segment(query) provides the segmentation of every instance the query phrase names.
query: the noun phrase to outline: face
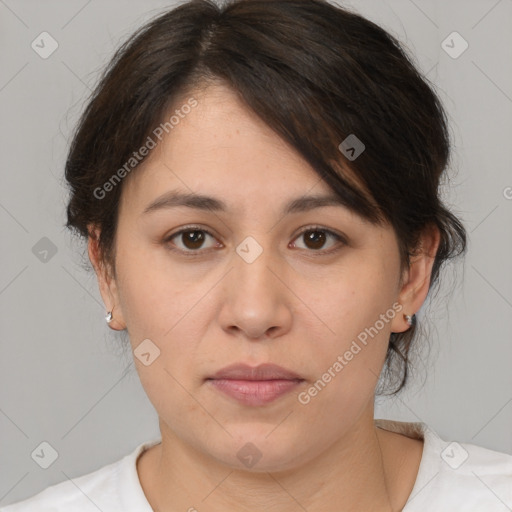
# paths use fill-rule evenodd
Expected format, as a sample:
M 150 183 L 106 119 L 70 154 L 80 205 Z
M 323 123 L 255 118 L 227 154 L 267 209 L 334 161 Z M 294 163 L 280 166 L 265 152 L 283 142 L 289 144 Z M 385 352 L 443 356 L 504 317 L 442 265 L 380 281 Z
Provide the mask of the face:
M 199 104 L 178 122 L 141 167 L 124 181 L 116 242 L 116 280 L 101 284 L 106 301 L 113 301 L 115 321 L 127 327 L 133 351 L 147 354 L 134 360 L 144 389 L 158 413 L 163 437 L 169 435 L 223 464 L 241 468 L 247 465 L 240 456 L 240 448 L 263 456 L 253 470 L 267 471 L 291 468 L 314 458 L 348 434 L 373 406 L 374 389 L 385 359 L 389 334 L 407 329 L 400 307 L 400 262 L 397 241 L 392 227 L 372 225 L 342 205 L 333 204 L 284 212 L 291 201 L 309 196 L 333 195 L 331 190 L 293 149 L 245 108 L 227 88 L 215 86 L 194 95 Z M 277 364 L 302 379 L 247 384 L 209 380 L 216 372 L 236 362 L 254 366 L 266 363 Z M 203 209 L 161 201 L 163 195 L 175 192 L 208 196 L 224 204 L 224 210 L 209 202 Z M 159 206 L 145 210 L 159 198 Z M 250 394 L 245 401 L 235 394 Z

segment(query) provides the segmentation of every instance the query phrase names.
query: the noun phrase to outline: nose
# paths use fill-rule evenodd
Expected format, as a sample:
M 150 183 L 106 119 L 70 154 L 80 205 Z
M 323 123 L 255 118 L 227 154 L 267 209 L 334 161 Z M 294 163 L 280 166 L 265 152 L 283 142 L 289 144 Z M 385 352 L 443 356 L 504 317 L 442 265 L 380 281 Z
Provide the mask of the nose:
M 288 286 L 291 268 L 287 264 L 276 257 L 272 257 L 271 250 L 264 249 L 253 261 L 242 252 L 233 254 L 233 268 L 226 276 L 222 284 L 222 305 L 219 315 L 219 321 L 223 329 L 231 335 L 249 338 L 253 340 L 261 340 L 281 336 L 290 330 L 292 322 L 292 303 L 294 295 Z

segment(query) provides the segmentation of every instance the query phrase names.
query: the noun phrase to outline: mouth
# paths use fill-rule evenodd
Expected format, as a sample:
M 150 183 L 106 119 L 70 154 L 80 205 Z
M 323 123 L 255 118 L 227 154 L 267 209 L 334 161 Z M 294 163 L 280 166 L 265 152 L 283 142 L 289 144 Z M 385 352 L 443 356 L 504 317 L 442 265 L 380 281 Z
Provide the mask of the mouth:
M 273 364 L 264 364 L 254 367 L 244 364 L 235 364 L 221 370 L 205 380 L 215 389 L 244 405 L 257 406 L 269 403 L 297 388 L 305 379 L 294 372 Z

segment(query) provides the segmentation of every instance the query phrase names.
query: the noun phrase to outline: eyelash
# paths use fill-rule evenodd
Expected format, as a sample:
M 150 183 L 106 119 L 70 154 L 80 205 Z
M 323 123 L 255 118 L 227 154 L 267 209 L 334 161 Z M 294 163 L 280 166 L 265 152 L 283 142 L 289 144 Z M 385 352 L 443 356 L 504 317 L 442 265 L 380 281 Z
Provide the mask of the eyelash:
M 329 229 L 319 226 L 312 225 L 305 228 L 293 239 L 297 239 L 306 232 L 315 231 L 320 231 L 332 236 L 337 242 L 341 242 L 341 246 L 337 246 L 327 250 L 310 250 L 307 252 L 313 252 L 314 254 L 319 256 L 332 254 L 340 250 L 343 246 L 348 244 L 345 237 Z M 215 235 L 210 232 L 210 231 L 199 226 L 192 225 L 190 226 L 186 226 L 180 230 L 170 235 L 164 239 L 164 243 L 169 243 L 174 238 L 184 233 L 192 231 L 198 231 L 203 232 L 215 238 Z M 203 255 L 205 251 L 200 249 L 196 250 L 186 250 L 188 251 L 173 247 L 168 247 L 168 250 L 179 253 L 188 257 L 199 257 Z

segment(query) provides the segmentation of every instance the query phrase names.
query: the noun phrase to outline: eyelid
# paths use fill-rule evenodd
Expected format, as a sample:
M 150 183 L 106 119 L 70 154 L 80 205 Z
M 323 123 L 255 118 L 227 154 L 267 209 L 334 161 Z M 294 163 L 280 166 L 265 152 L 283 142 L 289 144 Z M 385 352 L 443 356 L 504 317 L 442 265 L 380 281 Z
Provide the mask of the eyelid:
M 296 238 L 305 232 L 318 230 L 319 231 L 323 231 L 333 235 L 336 237 L 338 237 L 346 243 L 348 243 L 345 235 L 336 231 L 332 229 L 321 225 L 317 225 L 313 224 L 314 225 L 308 225 L 303 228 L 301 228 L 299 232 L 297 234 L 294 239 Z
M 179 230 L 172 233 L 165 237 L 166 241 L 181 233 L 189 231 L 202 231 L 214 237 L 216 237 L 217 236 L 210 231 L 210 230 L 199 225 L 188 225 L 181 227 Z

